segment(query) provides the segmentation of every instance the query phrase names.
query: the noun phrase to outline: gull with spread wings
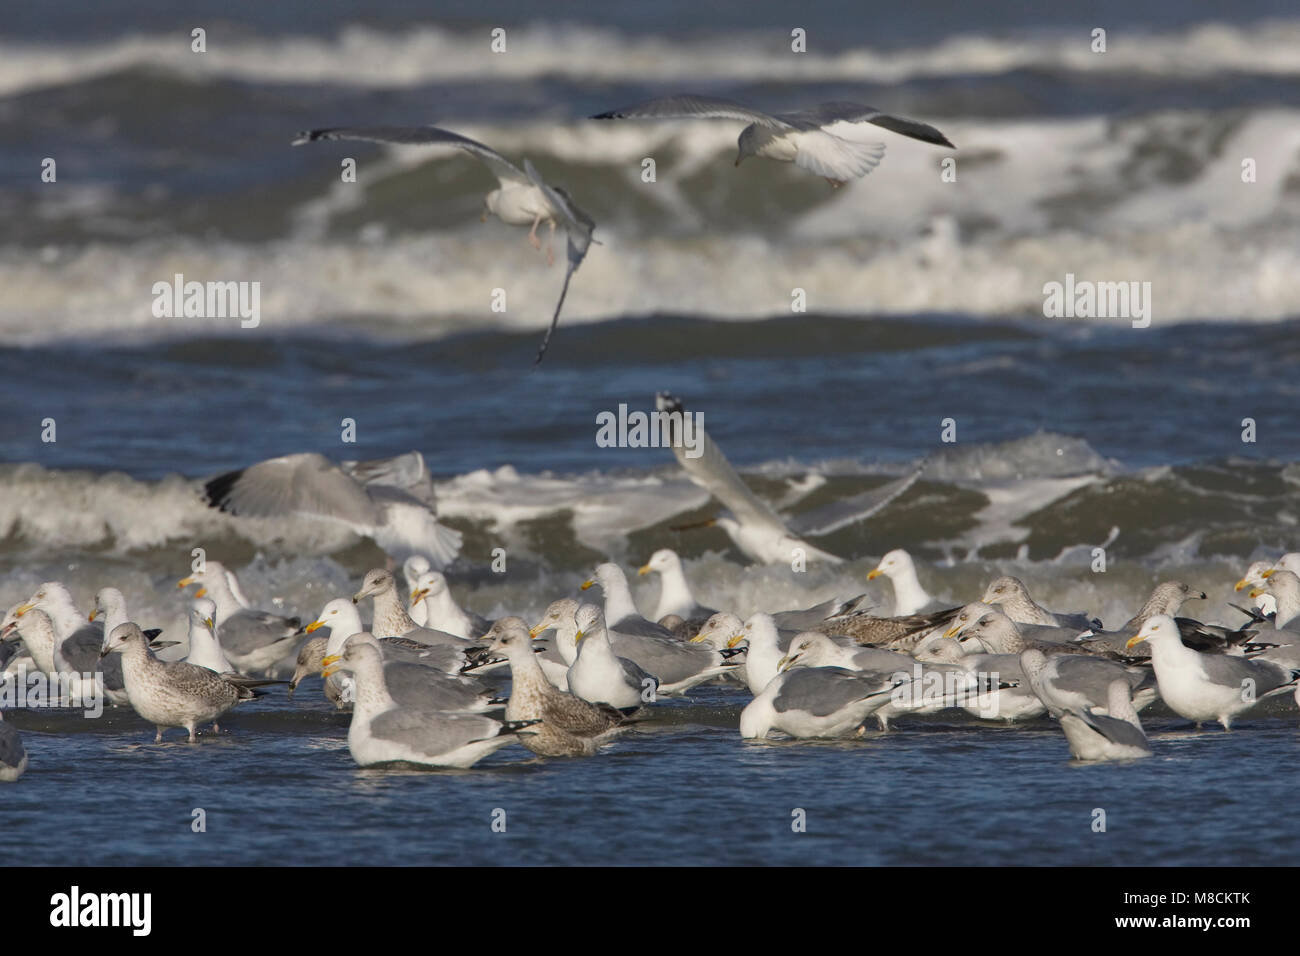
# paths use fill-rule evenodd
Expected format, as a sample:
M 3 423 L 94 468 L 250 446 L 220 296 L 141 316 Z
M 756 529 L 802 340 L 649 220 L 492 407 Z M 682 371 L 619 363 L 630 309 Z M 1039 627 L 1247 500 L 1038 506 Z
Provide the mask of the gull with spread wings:
M 910 488 L 921 475 L 920 469 L 868 491 L 783 519 L 770 505 L 758 498 L 739 476 L 720 449 L 700 427 L 697 439 L 702 447 L 696 458 L 688 454 L 679 431 L 672 433 L 672 451 L 690 480 L 707 491 L 730 511 L 730 515 L 721 515 L 696 524 L 681 526 L 676 530 L 715 525 L 725 531 L 739 550 L 756 563 L 768 564 L 790 562 L 797 548 L 808 562 L 838 563 L 844 559 L 806 543 L 805 536 L 821 536 L 875 515 Z M 681 399 L 662 391 L 656 397 L 657 411 L 667 415 L 687 415 Z
M 537 234 L 538 227 L 547 223 L 552 238 L 558 225 L 563 226 L 567 236 L 567 267 L 560 296 L 534 364 L 542 361 L 556 327 L 571 277 L 583 260 L 593 239 L 594 221 L 578 207 L 564 190 L 545 183 L 529 160 L 525 159 L 523 171 L 488 146 L 450 131 L 431 126 L 415 127 L 386 126 L 319 129 L 301 132 L 293 141 L 293 146 L 323 140 L 352 140 L 401 145 L 445 145 L 460 149 L 483 162 L 498 180 L 499 186 L 485 196 L 484 222 L 489 212 L 508 225 L 531 225 L 528 242 L 540 251 L 541 241 Z M 549 240 L 546 249 L 548 264 L 554 264 L 552 246 Z
M 863 139 L 875 126 L 934 145 L 956 148 L 939 129 L 921 122 L 888 114 L 868 106 L 845 102 L 828 102 L 803 110 L 782 114 L 768 114 L 722 98 L 683 94 L 649 100 L 638 105 L 594 115 L 592 119 L 671 119 L 710 118 L 740 120 L 748 123 L 739 136 L 736 166 L 749 156 L 760 156 L 782 162 L 790 162 L 826 179 L 835 188 L 851 179 L 864 177 L 881 162 L 886 144 Z

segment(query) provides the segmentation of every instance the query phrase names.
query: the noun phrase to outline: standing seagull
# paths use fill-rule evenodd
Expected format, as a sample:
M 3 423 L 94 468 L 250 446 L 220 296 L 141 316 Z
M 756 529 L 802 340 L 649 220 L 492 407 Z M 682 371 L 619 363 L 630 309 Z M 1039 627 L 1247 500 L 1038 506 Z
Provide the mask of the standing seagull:
M 161 742 L 164 727 L 182 727 L 188 730 L 190 743 L 196 742 L 197 725 L 212 720 L 214 733 L 218 731 L 217 719 L 242 700 L 254 698 L 250 685 L 183 661 L 160 662 L 148 649 L 144 635 L 135 623 L 127 622 L 114 629 L 107 639 L 102 655 L 116 651 L 121 653 L 126 687 L 131 705 L 140 716 L 156 726 L 155 742 Z
M 738 141 L 737 168 L 747 156 L 759 156 L 796 165 L 826 179 L 834 187 L 842 186 L 851 178 L 862 178 L 881 162 L 886 144 L 861 139 L 871 125 L 939 146 L 956 148 L 939 130 L 927 124 L 887 114 L 868 106 L 844 102 L 830 102 L 787 114 L 771 115 L 726 99 L 686 94 L 649 100 L 635 106 L 598 114 L 592 119 L 668 119 L 715 118 L 747 121 Z
M 403 145 L 445 145 L 461 149 L 483 162 L 497 178 L 500 185 L 485 196 L 484 222 L 489 211 L 508 225 L 531 225 L 528 241 L 536 250 L 542 247 L 536 230 L 544 223 L 549 224 L 551 238 L 558 225 L 563 225 L 567 234 L 567 269 L 558 303 L 534 364 L 542 361 L 557 323 L 571 277 L 583 260 L 593 239 L 594 221 L 574 204 L 567 192 L 544 182 L 528 159 L 521 170 L 488 146 L 450 131 L 431 126 L 417 127 L 369 127 L 320 129 L 300 132 L 292 145 L 324 140 L 353 140 Z M 554 255 L 549 240 L 546 250 L 548 264 L 554 264 Z
M 1175 712 L 1200 724 L 1205 721 L 1216 720 L 1228 731 L 1233 717 L 1251 708 L 1261 699 L 1288 691 L 1300 681 L 1300 669 L 1268 662 L 1221 654 L 1203 654 L 1183 645 L 1176 622 L 1166 615 L 1156 615 L 1147 621 L 1136 636 L 1130 639 L 1128 647 L 1146 640 L 1151 649 L 1152 661 L 1162 700 Z

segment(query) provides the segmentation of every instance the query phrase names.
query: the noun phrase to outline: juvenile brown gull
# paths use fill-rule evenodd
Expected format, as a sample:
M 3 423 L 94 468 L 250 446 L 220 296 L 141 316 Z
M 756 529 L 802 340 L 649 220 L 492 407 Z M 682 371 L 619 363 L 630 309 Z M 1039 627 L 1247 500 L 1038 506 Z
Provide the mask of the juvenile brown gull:
M 157 726 L 155 742 L 161 742 L 164 727 L 182 727 L 188 730 L 190 743 L 196 742 L 196 727 L 212 720 L 214 733 L 219 730 L 216 720 L 241 700 L 251 699 L 254 695 L 249 686 L 203 668 L 182 661 L 166 662 L 158 660 L 148 648 L 144 634 L 136 624 L 128 622 L 119 626 L 110 634 L 104 654 L 114 651 L 121 652 L 126 688 L 131 705 L 142 718 Z
M 496 623 L 487 635 L 490 651 L 507 656 L 511 670 L 511 692 L 504 716 L 511 722 L 540 720 L 521 741 L 533 753 L 545 756 L 578 756 L 592 754 L 626 725 L 624 715 L 614 708 L 591 703 L 577 696 L 559 691 L 547 680 L 535 655 L 524 622 L 517 618 L 505 618 Z

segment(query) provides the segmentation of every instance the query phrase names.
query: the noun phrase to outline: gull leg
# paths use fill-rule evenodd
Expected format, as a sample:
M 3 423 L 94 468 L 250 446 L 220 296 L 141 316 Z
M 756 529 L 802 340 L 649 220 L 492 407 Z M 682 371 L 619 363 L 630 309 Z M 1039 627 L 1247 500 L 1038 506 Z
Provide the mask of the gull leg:
M 189 732 L 188 743 L 196 743 L 196 730 L 195 725 L 192 725 L 188 728 Z
M 220 733 L 220 729 L 218 723 L 214 721 L 212 727 L 214 734 Z
M 549 223 L 550 228 L 547 243 L 546 251 L 548 267 L 552 267 L 555 260 L 553 250 L 553 241 L 556 230 L 556 221 L 552 218 Z
M 543 218 L 541 214 L 538 214 L 533 223 L 528 238 L 529 243 L 536 250 L 541 250 L 541 241 L 537 234 L 537 229 Z
M 163 729 L 161 726 L 157 726 L 156 729 L 155 743 L 162 743 L 162 735 Z
M 844 185 L 845 181 L 840 180 L 836 180 L 828 177 L 826 180 L 833 188 L 838 188 Z

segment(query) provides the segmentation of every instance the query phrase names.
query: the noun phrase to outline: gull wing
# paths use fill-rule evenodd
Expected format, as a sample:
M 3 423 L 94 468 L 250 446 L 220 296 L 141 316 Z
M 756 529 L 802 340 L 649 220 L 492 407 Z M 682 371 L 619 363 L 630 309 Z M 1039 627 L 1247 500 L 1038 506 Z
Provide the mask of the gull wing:
M 909 489 L 922 474 L 919 468 L 910 474 L 867 491 L 802 513 L 789 519 L 788 523 L 791 530 L 802 536 L 819 536 L 829 534 L 843 527 L 866 519 L 878 513 Z
M 803 110 L 777 115 L 774 119 L 794 128 L 802 130 L 821 129 L 838 136 L 852 135 L 848 129 L 840 130 L 836 128 L 866 124 L 886 129 L 902 135 L 936 145 L 957 148 L 937 128 L 925 123 L 885 113 L 873 107 L 847 102 L 828 102 Z
M 649 100 L 629 107 L 594 115 L 592 119 L 661 119 L 718 118 L 739 120 L 774 129 L 789 128 L 791 124 L 784 119 L 755 110 L 728 99 L 688 94 L 681 94 Z
M 361 485 L 324 456 L 316 453 L 301 453 L 272 459 L 212 478 L 204 484 L 204 496 L 211 506 L 235 515 L 259 517 L 273 517 L 296 513 L 304 513 L 332 519 L 355 526 L 372 527 L 381 521 L 380 509 Z
M 583 261 L 591 243 L 596 222 L 575 204 L 564 190 L 546 184 L 529 160 L 525 159 L 525 168 L 531 183 L 539 189 L 553 208 L 566 231 L 567 243 L 567 265 L 560 296 L 554 311 L 552 319 L 533 365 L 541 364 L 556 327 L 572 276 Z
M 464 136 L 433 126 L 411 127 L 381 126 L 377 127 L 347 127 L 318 129 L 300 132 L 291 144 L 296 145 L 322 140 L 351 140 L 403 145 L 448 145 L 467 152 L 487 165 L 503 186 L 509 184 L 526 185 L 529 181 L 525 173 L 490 147 Z
M 741 479 L 722 452 L 701 427 L 697 435 L 701 454 L 697 457 L 688 457 L 679 432 L 675 427 L 672 431 L 672 450 L 682 468 L 693 482 L 706 490 L 726 507 L 743 523 L 764 524 L 784 534 L 790 534 L 785 524 L 772 508 L 758 498 Z M 656 398 L 659 411 L 687 413 L 679 400 L 662 393 Z
M 820 129 L 812 129 L 800 133 L 798 137 L 798 148 L 794 158 L 795 165 L 827 179 L 844 181 L 865 176 L 878 166 L 885 153 L 885 144 L 856 142 Z
M 417 449 L 407 453 L 389 458 L 361 461 L 345 461 L 340 463 L 341 469 L 370 490 L 374 490 L 380 487 L 399 489 L 406 492 L 415 499 L 433 508 L 436 502 L 432 479 L 422 454 Z

